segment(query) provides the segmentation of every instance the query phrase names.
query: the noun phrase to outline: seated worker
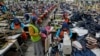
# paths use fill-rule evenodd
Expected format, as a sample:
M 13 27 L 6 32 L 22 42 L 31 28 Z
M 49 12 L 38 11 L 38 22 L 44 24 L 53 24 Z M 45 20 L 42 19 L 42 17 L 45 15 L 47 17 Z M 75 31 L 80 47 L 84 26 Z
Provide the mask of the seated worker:
M 58 30 L 56 33 L 56 36 L 58 40 L 59 41 L 63 42 L 63 40 L 64 36 L 63 36 L 65 31 L 66 32 L 67 32 L 70 38 L 72 37 L 72 33 L 69 28 L 67 23 L 65 22 L 63 22 L 62 27 L 59 29 Z
M 12 34 L 13 33 L 14 34 L 18 33 L 19 35 L 20 33 L 22 38 L 20 38 L 19 42 L 21 42 L 20 45 L 23 41 L 24 43 L 26 39 L 27 41 L 27 36 L 23 29 L 24 29 L 24 24 L 20 22 L 18 18 L 14 18 L 14 19 L 11 24 L 10 26 L 11 30 L 13 30 Z
M 69 23 L 69 19 L 67 13 L 64 13 L 63 16 L 64 21 L 67 23 Z
M 29 14 L 26 14 L 24 15 L 25 19 L 25 23 L 30 23 L 30 18 Z
M 20 22 L 18 18 L 14 18 L 13 22 L 11 23 L 10 27 L 12 30 L 17 29 L 23 28 L 22 29 L 24 28 L 24 24 Z
M 6 14 L 5 13 L 7 12 L 7 8 L 4 4 L 3 2 L 1 3 L 0 4 L 2 13 Z

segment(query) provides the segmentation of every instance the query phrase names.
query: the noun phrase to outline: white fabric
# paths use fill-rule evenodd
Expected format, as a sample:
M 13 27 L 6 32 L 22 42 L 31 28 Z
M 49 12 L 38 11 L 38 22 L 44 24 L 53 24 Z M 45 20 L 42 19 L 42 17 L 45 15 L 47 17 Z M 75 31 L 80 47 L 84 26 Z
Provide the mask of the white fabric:
M 99 38 L 100 37 L 100 33 L 96 33 L 96 37 Z
M 82 50 L 82 45 L 77 41 L 73 41 L 72 44 L 72 46 L 78 49 L 78 50 Z
M 76 27 L 77 28 L 73 28 L 72 31 L 77 32 L 79 36 L 82 36 L 88 33 L 88 30 Z
M 92 52 L 96 54 L 96 56 L 100 56 L 100 49 L 99 48 L 98 48 L 91 49 Z

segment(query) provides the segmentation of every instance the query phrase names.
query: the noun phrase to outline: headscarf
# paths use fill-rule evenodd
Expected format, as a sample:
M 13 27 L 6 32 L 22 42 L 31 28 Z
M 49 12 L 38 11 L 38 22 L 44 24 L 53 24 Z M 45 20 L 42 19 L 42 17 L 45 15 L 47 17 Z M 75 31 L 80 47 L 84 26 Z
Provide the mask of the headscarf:
M 33 16 L 31 18 L 33 23 L 34 22 L 37 20 L 37 17 Z
M 28 15 L 30 14 L 26 14 L 23 16 L 27 19 L 25 20 L 28 20 L 30 16 Z
M 16 23 L 20 23 L 19 19 L 18 18 L 14 18 L 13 22 Z

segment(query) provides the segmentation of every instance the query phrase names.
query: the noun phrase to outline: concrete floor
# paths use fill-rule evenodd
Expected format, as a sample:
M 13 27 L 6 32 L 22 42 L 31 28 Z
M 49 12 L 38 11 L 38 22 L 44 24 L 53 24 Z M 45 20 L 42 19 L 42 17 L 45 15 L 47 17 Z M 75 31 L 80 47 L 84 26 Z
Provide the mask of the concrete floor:
M 25 56 L 35 56 L 34 53 L 33 45 L 31 44 L 30 44 L 25 54 Z
M 24 55 L 25 56 L 36 56 L 34 54 L 34 50 L 33 43 L 30 41 L 28 41 L 27 45 L 28 47 Z M 47 56 L 49 55 L 44 55 Z

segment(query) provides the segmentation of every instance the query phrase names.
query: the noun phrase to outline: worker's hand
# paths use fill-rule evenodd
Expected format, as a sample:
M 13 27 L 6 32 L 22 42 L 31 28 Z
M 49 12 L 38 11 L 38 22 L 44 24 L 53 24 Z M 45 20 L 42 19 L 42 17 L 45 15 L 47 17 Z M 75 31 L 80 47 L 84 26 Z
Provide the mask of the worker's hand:
M 61 38 L 58 38 L 58 41 L 61 41 Z

